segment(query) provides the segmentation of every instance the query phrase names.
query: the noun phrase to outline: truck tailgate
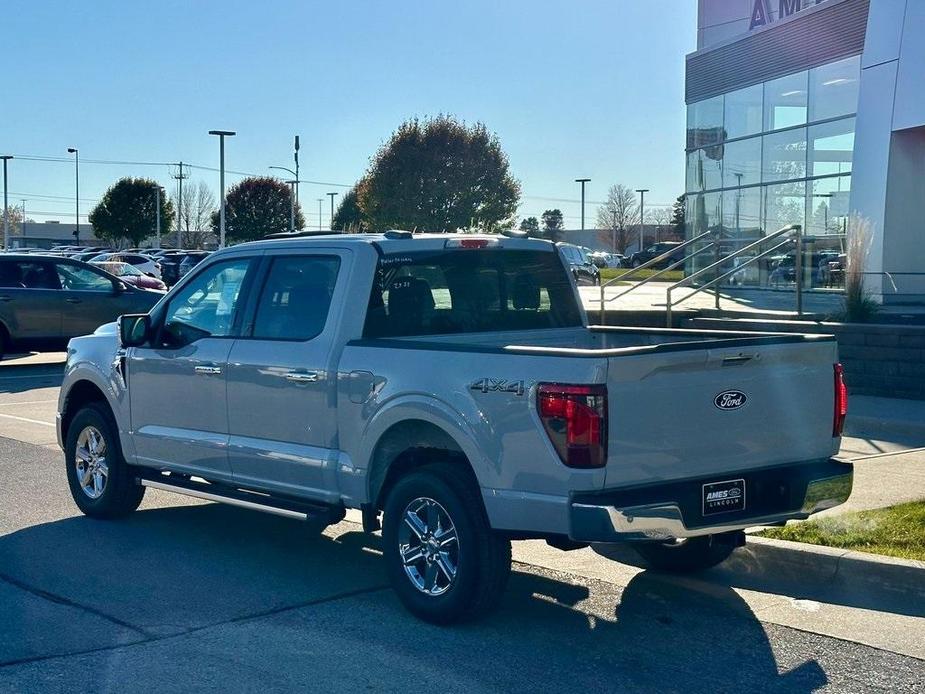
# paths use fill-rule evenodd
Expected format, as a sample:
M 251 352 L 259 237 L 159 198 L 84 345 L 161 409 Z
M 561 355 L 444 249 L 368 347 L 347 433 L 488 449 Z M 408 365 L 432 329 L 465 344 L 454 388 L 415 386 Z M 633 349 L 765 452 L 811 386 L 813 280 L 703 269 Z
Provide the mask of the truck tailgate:
M 832 340 L 809 340 L 802 342 L 764 342 L 711 348 L 701 345 L 670 351 L 610 357 L 608 367 L 608 455 L 605 486 L 610 488 L 725 473 L 750 468 L 825 458 L 837 453 L 838 439 L 832 437 L 836 343 Z

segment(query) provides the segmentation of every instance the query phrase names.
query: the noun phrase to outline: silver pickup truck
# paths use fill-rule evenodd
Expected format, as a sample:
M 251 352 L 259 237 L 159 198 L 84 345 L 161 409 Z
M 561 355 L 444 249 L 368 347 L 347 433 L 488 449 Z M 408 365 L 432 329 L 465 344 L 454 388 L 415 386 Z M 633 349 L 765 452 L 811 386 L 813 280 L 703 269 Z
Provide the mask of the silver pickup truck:
M 344 519 L 346 509 L 360 509 L 365 531 L 381 530 L 387 573 L 403 604 L 422 619 L 444 624 L 483 612 L 498 602 L 510 571 L 511 539 L 541 538 L 564 550 L 598 542 L 629 542 L 653 568 L 688 572 L 716 565 L 744 542 L 743 528 L 801 519 L 847 500 L 852 484 L 852 465 L 836 460 L 847 397 L 833 339 L 827 336 L 732 333 L 588 326 L 574 282 L 555 244 L 505 236 L 394 233 L 317 236 L 241 244 L 214 254 L 174 287 L 148 314 L 128 316 L 70 343 L 58 410 L 58 431 L 73 499 L 85 514 L 112 519 L 135 511 L 148 487 L 311 521 L 320 527 Z

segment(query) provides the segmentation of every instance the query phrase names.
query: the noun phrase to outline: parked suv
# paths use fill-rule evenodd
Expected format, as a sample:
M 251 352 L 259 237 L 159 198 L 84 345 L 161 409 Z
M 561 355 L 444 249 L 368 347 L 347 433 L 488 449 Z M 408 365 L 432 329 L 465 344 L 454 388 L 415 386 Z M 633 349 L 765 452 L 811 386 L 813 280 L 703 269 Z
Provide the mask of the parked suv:
M 571 244 L 559 243 L 558 246 L 563 256 L 568 263 L 570 271 L 574 277 L 577 284 L 596 285 L 600 285 L 600 271 L 597 266 L 593 263 L 587 252 L 584 248 Z
M 103 324 L 112 322 L 121 314 L 148 310 L 162 297 L 161 293 L 138 289 L 95 267 L 68 258 L 36 255 L 4 254 L 0 256 L 0 356 L 13 344 L 27 346 L 58 345 L 72 337 L 91 333 Z

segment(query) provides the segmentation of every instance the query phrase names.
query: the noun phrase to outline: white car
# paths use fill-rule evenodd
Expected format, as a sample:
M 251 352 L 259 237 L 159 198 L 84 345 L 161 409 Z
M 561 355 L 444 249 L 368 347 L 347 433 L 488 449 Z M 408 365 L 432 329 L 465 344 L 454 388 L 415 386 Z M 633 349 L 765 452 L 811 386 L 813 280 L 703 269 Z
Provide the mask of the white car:
M 102 253 L 90 259 L 90 263 L 113 262 L 120 262 L 129 264 L 135 267 L 143 273 L 161 280 L 161 272 L 159 264 L 151 257 L 147 255 L 137 253 L 115 252 L 108 252 Z

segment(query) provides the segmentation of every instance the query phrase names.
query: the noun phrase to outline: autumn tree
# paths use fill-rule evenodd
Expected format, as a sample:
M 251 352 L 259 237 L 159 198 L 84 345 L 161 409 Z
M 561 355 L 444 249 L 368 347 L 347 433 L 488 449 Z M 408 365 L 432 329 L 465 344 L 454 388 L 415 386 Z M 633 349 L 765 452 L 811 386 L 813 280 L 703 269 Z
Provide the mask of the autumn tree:
M 140 246 L 145 240 L 156 234 L 158 222 L 157 204 L 159 200 L 160 208 L 160 227 L 162 235 L 172 228 L 174 217 L 174 207 L 157 182 L 151 179 L 126 177 L 119 180 L 108 189 L 99 203 L 94 207 L 89 216 L 89 221 L 93 228 L 96 237 L 115 246 L 127 245 Z
M 529 235 L 536 236 L 539 231 L 539 221 L 534 215 L 523 219 L 520 224 L 519 229 L 526 232 Z
M 183 193 L 182 206 L 179 201 L 179 190 L 177 186 L 172 197 L 178 215 L 179 237 L 176 242 L 178 246 L 184 248 L 202 248 L 212 235 L 211 220 L 217 206 L 216 197 L 205 181 L 200 180 L 197 184 L 185 186 Z
M 353 187 L 342 197 L 331 224 L 331 228 L 336 231 L 351 232 L 360 232 L 367 231 L 369 225 L 358 203 L 357 189 L 360 184 L 359 183 Z
M 602 230 L 602 241 L 610 244 L 613 251 L 625 255 L 629 242 L 632 228 L 639 224 L 639 209 L 632 188 L 621 184 L 617 184 L 610 187 L 604 204 L 597 209 L 597 227 Z
M 510 173 L 508 159 L 497 136 L 480 123 L 469 126 L 449 116 L 441 116 L 420 120 L 416 118 L 403 123 L 373 158 L 369 171 L 358 185 L 357 194 L 358 207 L 372 230 L 399 228 L 449 232 L 464 229 L 493 230 L 512 226 L 520 195 L 520 184 Z
M 282 233 L 290 231 L 290 219 L 292 200 L 292 192 L 290 186 L 277 178 L 269 177 L 249 177 L 230 188 L 225 200 L 225 218 L 226 242 L 233 243 L 260 239 L 275 233 Z M 306 223 L 297 202 L 295 213 L 295 229 L 302 229 Z M 218 234 L 220 221 L 219 212 L 212 212 L 212 231 Z

